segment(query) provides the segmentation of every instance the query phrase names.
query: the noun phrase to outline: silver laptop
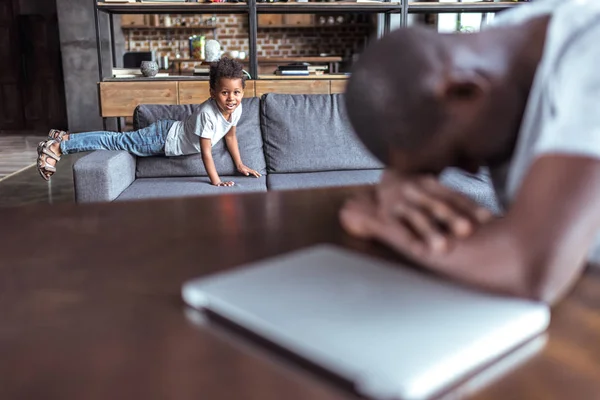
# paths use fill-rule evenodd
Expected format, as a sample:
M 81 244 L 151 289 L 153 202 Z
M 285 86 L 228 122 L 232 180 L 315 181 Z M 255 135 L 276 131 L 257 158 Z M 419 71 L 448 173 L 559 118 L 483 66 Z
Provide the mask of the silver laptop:
M 182 291 L 184 302 L 195 308 L 209 310 L 352 383 L 359 394 L 376 399 L 425 399 L 437 394 L 473 372 L 541 333 L 548 327 L 550 315 L 547 306 L 528 301 L 491 295 L 465 288 L 400 265 L 383 261 L 329 245 L 321 245 L 254 263 L 234 270 L 184 283 Z

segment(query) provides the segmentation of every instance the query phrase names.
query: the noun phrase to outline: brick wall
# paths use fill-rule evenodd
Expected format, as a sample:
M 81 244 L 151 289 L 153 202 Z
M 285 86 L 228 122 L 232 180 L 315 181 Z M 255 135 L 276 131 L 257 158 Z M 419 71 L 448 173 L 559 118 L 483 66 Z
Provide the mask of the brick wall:
M 374 25 L 362 23 L 354 26 L 342 25 L 326 25 L 312 27 L 268 28 L 259 28 L 257 39 L 257 52 L 259 57 L 316 56 L 322 53 L 350 58 L 353 53 L 361 50 L 367 39 L 372 33 Z M 166 55 L 173 60 L 179 52 L 180 58 L 190 58 L 188 40 L 189 36 L 204 34 L 209 39 L 213 39 L 213 32 L 209 30 L 203 30 L 191 28 L 167 30 L 163 29 L 139 29 L 135 28 L 124 30 L 127 51 L 144 51 L 155 50 L 158 56 Z M 216 15 L 216 33 L 223 50 L 229 52 L 234 50 L 248 52 L 248 36 L 247 15 Z M 208 15 L 183 16 L 177 15 L 170 15 L 172 24 L 198 25 L 206 23 L 212 16 Z M 182 63 L 182 69 L 186 70 L 193 68 L 192 64 Z

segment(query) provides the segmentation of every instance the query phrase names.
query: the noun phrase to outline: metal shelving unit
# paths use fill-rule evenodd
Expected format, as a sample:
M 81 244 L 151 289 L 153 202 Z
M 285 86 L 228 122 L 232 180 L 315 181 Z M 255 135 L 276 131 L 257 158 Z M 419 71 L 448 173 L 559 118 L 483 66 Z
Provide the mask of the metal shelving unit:
M 104 74 L 102 70 L 101 56 L 102 52 L 100 38 L 100 27 L 98 13 L 102 12 L 109 15 L 110 40 L 113 65 L 115 65 L 114 32 L 113 15 L 120 14 L 228 14 L 235 13 L 248 15 L 249 39 L 249 72 L 253 79 L 258 78 L 257 50 L 256 46 L 258 23 L 257 17 L 259 13 L 268 14 L 302 14 L 307 13 L 311 14 L 328 13 L 369 13 L 384 14 L 384 32 L 388 32 L 390 28 L 390 14 L 395 13 L 402 14 L 402 2 L 384 1 L 377 3 L 339 2 L 323 2 L 297 3 L 293 2 L 265 3 L 258 3 L 254 0 L 242 3 L 109 3 L 93 0 L 94 4 L 96 29 L 98 44 L 99 77 L 101 82 L 104 78 Z
M 266 3 L 257 3 L 256 7 L 259 13 L 275 14 L 282 13 L 297 13 L 301 14 L 308 13 L 312 14 L 317 13 L 330 13 L 345 12 L 350 13 L 354 12 L 367 13 L 397 13 L 401 12 L 401 2 L 382 1 L 378 3 L 376 2 L 365 3 L 353 2 L 288 2 Z
M 514 2 L 495 2 L 488 0 L 472 3 L 412 2 L 408 0 L 395 1 L 385 0 L 378 2 L 343 2 L 345 1 L 300 3 L 294 2 L 258 3 L 254 0 L 240 3 L 194 3 L 180 2 L 158 3 L 154 2 L 146 3 L 108 3 L 97 0 L 92 0 L 94 4 L 94 14 L 96 30 L 98 64 L 99 68 L 99 82 L 105 81 L 102 63 L 102 46 L 100 38 L 101 28 L 99 18 L 99 12 L 106 13 L 109 17 L 109 38 L 111 49 L 112 66 L 116 65 L 116 58 L 114 38 L 114 25 L 113 16 L 119 14 L 248 14 L 249 48 L 249 72 L 253 80 L 258 78 L 257 38 L 258 22 L 258 14 L 309 14 L 346 13 L 379 14 L 383 15 L 383 35 L 391 30 L 391 15 L 395 14 L 400 16 L 400 26 L 406 26 L 408 14 L 439 13 L 485 13 L 501 11 L 521 4 Z
M 383 14 L 384 34 L 389 32 L 391 23 L 390 14 L 400 14 L 401 25 L 406 26 L 408 14 L 437 13 L 453 13 L 498 12 L 518 5 L 518 2 L 496 2 L 489 0 L 469 3 L 411 2 L 407 0 L 397 1 L 386 0 L 379 2 L 316 2 L 300 3 L 294 2 L 258 3 L 254 0 L 240 3 L 154 3 L 108 3 L 96 0 L 92 0 L 94 4 L 94 11 L 98 44 L 99 78 L 103 80 L 101 57 L 100 27 L 98 13 L 103 12 L 109 15 L 109 23 L 111 50 L 114 66 L 115 62 L 113 15 L 120 14 L 248 14 L 250 75 L 255 79 L 258 75 L 258 66 L 256 54 L 256 42 L 258 25 L 257 14 L 296 14 L 343 13 L 370 13 Z
M 483 2 L 459 3 L 422 2 L 416 2 L 408 3 L 407 13 L 480 13 L 498 12 L 517 6 L 523 3 L 515 2 L 501 2 L 481 1 Z
M 200 14 L 225 13 L 229 14 L 234 13 L 247 13 L 249 3 L 188 3 L 180 2 L 157 3 L 153 2 L 143 3 L 108 3 L 97 1 L 97 10 L 111 14 Z M 92 0 L 96 3 L 97 0 Z

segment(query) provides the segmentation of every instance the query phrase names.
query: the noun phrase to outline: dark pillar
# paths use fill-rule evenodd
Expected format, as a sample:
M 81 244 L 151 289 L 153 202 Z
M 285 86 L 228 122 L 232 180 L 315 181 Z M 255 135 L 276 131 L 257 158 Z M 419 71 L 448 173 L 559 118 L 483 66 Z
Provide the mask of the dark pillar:
M 72 132 L 78 132 L 102 129 L 102 120 L 99 114 L 98 83 L 98 69 L 93 4 L 92 0 L 56 0 L 59 23 L 61 49 L 62 55 L 69 128 Z M 100 12 L 101 37 L 103 54 L 103 67 L 105 75 L 109 73 L 112 61 L 110 54 L 108 16 Z M 124 40 L 120 26 L 120 18 L 115 15 L 115 28 L 117 59 L 122 58 L 124 46 Z M 116 129 L 114 121 L 109 121 L 108 129 L 112 130 Z

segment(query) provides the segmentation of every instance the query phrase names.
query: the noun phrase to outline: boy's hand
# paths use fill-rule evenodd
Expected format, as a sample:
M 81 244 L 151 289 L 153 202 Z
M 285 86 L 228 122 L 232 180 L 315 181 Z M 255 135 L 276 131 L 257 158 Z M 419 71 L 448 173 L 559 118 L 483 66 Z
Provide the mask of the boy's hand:
M 385 242 L 392 242 L 396 249 L 415 256 L 425 250 L 444 251 L 448 249 L 453 238 L 461 238 L 471 235 L 477 226 L 493 219 L 492 213 L 478 205 L 466 196 L 445 187 L 434 176 L 401 176 L 391 172 L 386 172 L 373 195 L 350 200 L 343 206 L 340 216 L 342 225 L 351 234 L 364 238 L 379 238 L 386 236 Z
M 232 181 L 226 181 L 224 182 L 223 181 L 213 184 L 215 186 L 223 186 L 230 187 L 235 185 L 236 184 Z
M 246 176 L 248 176 L 252 175 L 258 178 L 259 177 L 261 177 L 261 174 L 258 172 L 248 167 L 243 164 L 239 164 L 237 168 L 240 173 Z

